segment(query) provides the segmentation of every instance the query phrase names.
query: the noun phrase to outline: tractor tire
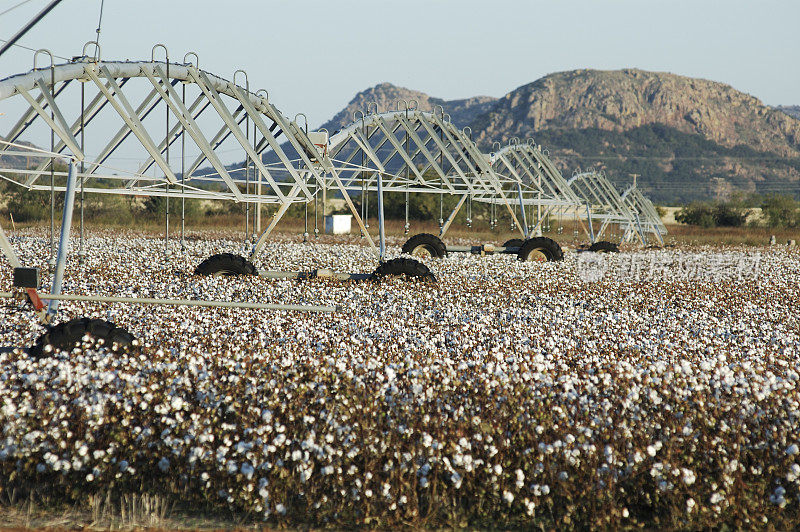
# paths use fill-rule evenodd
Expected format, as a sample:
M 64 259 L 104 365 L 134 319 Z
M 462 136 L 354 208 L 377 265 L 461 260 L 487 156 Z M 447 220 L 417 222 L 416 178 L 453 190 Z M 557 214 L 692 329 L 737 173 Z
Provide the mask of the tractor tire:
M 446 247 L 440 238 L 432 234 L 423 233 L 412 236 L 403 246 L 402 253 L 408 254 L 419 257 L 442 258 L 446 256 Z
M 546 237 L 535 237 L 525 241 L 518 251 L 518 260 L 523 261 L 531 261 L 546 262 L 563 260 L 564 256 L 563 251 L 559 244 L 555 241 Z
M 517 248 L 521 248 L 524 243 L 524 240 L 517 238 L 511 238 L 501 245 L 506 248 L 510 247 Z M 516 252 L 508 251 L 508 250 L 503 253 L 509 254 L 518 253 Z
M 206 259 L 197 266 L 195 270 L 195 275 L 229 276 L 236 275 L 257 275 L 257 270 L 253 264 L 248 260 L 241 256 L 229 253 L 223 253 L 214 255 Z
M 372 280 L 379 280 L 385 277 L 392 276 L 403 276 L 409 279 L 415 279 L 430 282 L 436 282 L 436 278 L 427 266 L 416 260 L 401 257 L 387 261 L 379 265 L 372 275 Z
M 34 358 L 39 358 L 45 355 L 45 349 L 48 345 L 57 350 L 68 351 L 77 345 L 87 335 L 97 340 L 102 340 L 106 346 L 118 349 L 130 347 L 136 338 L 126 330 L 117 326 L 113 323 L 101 319 L 77 318 L 51 327 L 37 339 L 36 343 L 30 348 L 29 352 Z
M 591 245 L 587 250 L 593 252 L 612 253 L 618 253 L 619 249 L 618 245 L 614 243 L 606 241 L 597 241 Z

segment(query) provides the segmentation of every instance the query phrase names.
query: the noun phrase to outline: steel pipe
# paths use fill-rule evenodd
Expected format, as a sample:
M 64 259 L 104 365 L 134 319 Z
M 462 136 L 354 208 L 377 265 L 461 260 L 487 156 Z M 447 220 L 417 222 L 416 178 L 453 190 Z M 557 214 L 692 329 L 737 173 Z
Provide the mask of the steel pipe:
M 69 234 L 71 229 L 72 217 L 74 205 L 76 182 L 76 176 L 74 162 L 70 159 L 69 166 L 68 177 L 63 210 L 61 231 L 55 271 L 52 283 L 51 291 L 56 295 L 61 293 L 64 271 L 66 263 L 69 244 Z M 50 301 L 47 313 L 52 319 L 58 311 L 58 300 L 56 299 Z
M 88 302 L 144 304 L 175 306 L 188 306 L 255 309 L 266 310 L 276 310 L 322 312 L 330 313 L 340 311 L 340 307 L 312 305 L 276 304 L 201 300 L 173 299 L 143 298 L 108 296 L 76 295 L 68 294 L 39 294 L 38 298 L 52 302 L 63 301 L 83 301 Z M 0 298 L 13 298 L 14 294 L 10 292 L 0 292 Z

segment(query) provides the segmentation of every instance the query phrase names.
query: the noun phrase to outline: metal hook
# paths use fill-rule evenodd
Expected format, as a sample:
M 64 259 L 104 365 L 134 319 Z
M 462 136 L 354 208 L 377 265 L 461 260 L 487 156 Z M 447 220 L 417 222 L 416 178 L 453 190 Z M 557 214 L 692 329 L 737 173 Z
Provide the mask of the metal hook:
M 416 99 L 410 99 L 409 102 L 409 106 L 412 102 L 414 105 L 408 110 L 412 111 L 416 111 L 419 107 L 419 101 Z
M 84 44 L 82 51 L 82 57 L 88 57 L 86 51 L 87 46 L 93 44 L 95 47 L 95 53 L 93 57 L 94 62 L 99 62 L 101 55 L 101 48 L 98 42 L 93 40 L 90 40 Z
M 34 54 L 33 63 L 33 67 L 35 71 L 37 68 L 37 59 L 39 54 L 42 53 L 49 55 L 50 59 L 50 68 L 54 67 L 54 57 L 52 53 L 47 49 L 41 48 L 43 49 L 36 50 Z
M 365 116 L 364 112 L 362 110 L 358 109 L 352 113 L 353 122 L 357 122 L 359 120 L 359 116 L 360 114 L 360 119 L 363 120 Z
M 188 51 L 184 56 L 184 64 L 191 64 L 197 68 L 199 68 L 199 57 L 197 53 L 193 51 Z M 191 55 L 193 55 L 195 59 L 195 61 L 190 63 L 187 58 Z
M 367 108 L 366 110 L 367 114 L 379 114 L 379 108 L 377 102 L 368 102 L 367 104 Z M 374 105 L 375 109 L 374 113 L 371 113 L 370 110 L 373 105 Z
M 467 126 L 465 126 L 462 130 L 463 133 L 471 140 L 472 140 L 472 131 L 471 127 Z
M 308 124 L 306 115 L 303 113 L 297 113 L 295 117 L 294 122 L 297 123 L 299 117 L 303 117 L 304 121 L 304 128 L 306 135 L 308 132 Z
M 265 96 L 262 97 L 262 103 L 267 104 L 269 103 L 269 94 L 267 90 L 265 89 L 260 89 L 255 92 L 256 96 L 258 96 L 263 92 Z
M 165 55 L 166 63 L 169 63 L 169 57 L 167 48 L 164 44 L 160 43 L 156 43 L 152 48 L 151 53 L 151 62 L 155 62 L 155 50 L 160 47 L 164 49 Z
M 409 107 L 408 101 L 404 99 L 398 99 L 396 102 L 396 110 L 399 111 L 403 110 L 408 111 Z M 404 104 L 404 109 L 401 109 L 400 106 L 401 103 Z
M 495 141 L 492 145 L 492 150 L 495 152 L 497 152 L 501 150 L 502 146 L 500 142 L 499 141 Z
M 443 106 L 439 104 L 438 104 L 434 106 L 434 116 L 438 110 L 441 119 L 444 119 L 444 115 L 445 115 Z
M 246 71 L 242 70 L 243 69 L 239 69 L 234 72 L 233 77 L 233 84 L 236 85 L 236 78 L 237 74 L 241 73 L 244 74 L 245 78 L 245 89 L 249 96 L 250 91 L 249 88 L 249 80 Z
M 444 121 L 448 123 L 451 123 L 451 118 L 450 114 L 446 113 L 444 113 L 443 118 Z
M 533 137 L 529 137 L 526 139 L 526 143 L 530 146 L 535 146 L 535 140 Z

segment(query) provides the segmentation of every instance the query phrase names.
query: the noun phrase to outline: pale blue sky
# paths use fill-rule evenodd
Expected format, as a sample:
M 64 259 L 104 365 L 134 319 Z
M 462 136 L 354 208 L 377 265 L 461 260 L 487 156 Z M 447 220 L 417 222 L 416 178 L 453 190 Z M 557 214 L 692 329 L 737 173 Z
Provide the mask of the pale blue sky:
M 613 69 L 628 67 L 671 72 L 725 82 L 770 104 L 800 104 L 799 30 L 800 0 L 739 1 L 559 0 L 542 1 L 412 0 L 398 2 L 282 0 L 270 1 L 236 0 L 106 0 L 101 41 L 104 59 L 148 59 L 154 42 L 165 42 L 173 60 L 181 60 L 188 49 L 199 53 L 201 68 L 229 78 L 238 67 L 248 71 L 251 88 L 267 88 L 272 101 L 288 116 L 305 111 L 312 126 L 326 121 L 362 89 L 386 81 L 448 99 L 482 95 L 499 96 L 551 72 L 582 68 Z M 100 0 L 66 0 L 20 42 L 32 48 L 46 47 L 61 56 L 78 55 L 84 42 L 95 37 Z M 0 38 L 8 38 L 48 1 L 34 0 L 0 17 Z M 0 77 L 31 69 L 32 53 L 18 48 L 0 58 Z M 22 0 L 0 0 L 1 12 Z

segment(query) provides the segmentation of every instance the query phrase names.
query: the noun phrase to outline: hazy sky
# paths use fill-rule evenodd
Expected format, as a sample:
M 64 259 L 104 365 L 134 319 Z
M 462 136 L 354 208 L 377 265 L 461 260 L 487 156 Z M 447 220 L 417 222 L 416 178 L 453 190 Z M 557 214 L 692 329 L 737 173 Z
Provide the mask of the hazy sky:
M 549 73 L 579 68 L 614 69 L 629 67 L 671 72 L 725 82 L 770 104 L 800 104 L 800 63 L 799 0 L 740 1 L 560 0 L 541 1 L 411 0 L 400 2 L 363 1 L 141 0 L 105 0 L 101 42 L 104 59 L 149 59 L 154 42 L 167 44 L 172 61 L 182 60 L 186 50 L 197 51 L 201 68 L 229 79 L 238 67 L 248 71 L 251 89 L 267 88 L 271 101 L 288 116 L 305 111 L 312 125 L 321 124 L 339 110 L 360 90 L 386 81 L 448 99 L 482 95 L 499 96 Z M 65 0 L 20 42 L 31 48 L 45 47 L 64 57 L 79 55 L 84 42 L 94 38 L 101 0 Z M 48 1 L 30 0 L 24 5 L 0 17 L 0 38 L 7 39 Z M 0 78 L 31 69 L 33 52 L 16 48 L 0 58 Z M 0 0 L 1 13 L 23 0 Z

